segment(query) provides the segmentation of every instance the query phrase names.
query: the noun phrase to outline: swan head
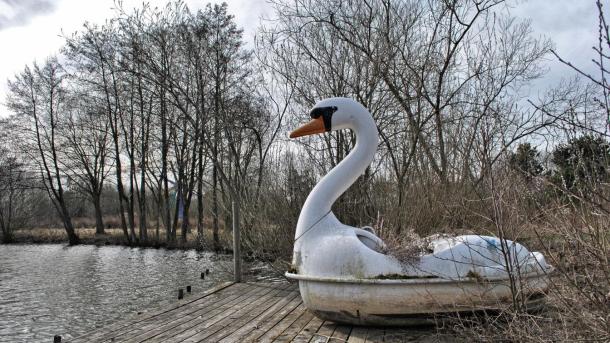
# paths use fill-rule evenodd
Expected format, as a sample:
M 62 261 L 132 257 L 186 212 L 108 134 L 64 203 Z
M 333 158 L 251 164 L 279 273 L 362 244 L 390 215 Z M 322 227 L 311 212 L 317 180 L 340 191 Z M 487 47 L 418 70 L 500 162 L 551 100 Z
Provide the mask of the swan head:
M 337 130 L 346 129 L 354 129 L 362 124 L 375 125 L 371 115 L 367 109 L 361 104 L 349 98 L 338 98 L 330 98 L 319 101 L 310 111 L 311 121 L 301 126 L 290 133 L 290 138 L 294 138 Z

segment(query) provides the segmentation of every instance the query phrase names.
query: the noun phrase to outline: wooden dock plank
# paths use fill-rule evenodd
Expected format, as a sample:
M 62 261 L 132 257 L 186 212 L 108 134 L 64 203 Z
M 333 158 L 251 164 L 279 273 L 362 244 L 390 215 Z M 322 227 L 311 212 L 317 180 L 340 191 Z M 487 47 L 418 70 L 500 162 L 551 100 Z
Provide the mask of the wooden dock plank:
M 333 322 L 327 321 L 325 321 L 320 327 L 317 332 L 315 332 L 311 339 L 310 338 L 309 342 L 314 343 L 325 343 L 329 341 L 333 334 L 337 326 L 337 324 Z
M 228 288 L 231 291 L 239 285 L 232 282 L 226 282 L 214 287 L 193 298 L 186 298 L 163 308 L 154 310 L 150 312 L 134 316 L 126 320 L 117 322 L 101 328 L 98 328 L 75 338 L 69 341 L 75 343 L 84 343 L 98 341 L 102 341 L 106 338 L 112 336 L 118 331 L 128 329 L 139 323 L 171 312 L 181 307 L 188 306 L 195 306 L 209 297 L 213 295 L 217 295 L 219 292 Z
M 301 343 L 309 342 L 313 335 L 317 332 L 324 322 L 324 321 L 319 318 L 314 316 L 310 322 L 296 335 L 292 342 L 296 342 Z
M 206 312 L 224 306 L 225 304 L 242 295 L 242 291 L 248 292 L 249 290 L 240 287 L 215 296 L 210 299 L 212 301 L 204 303 L 198 304 L 198 306 L 185 306 L 168 313 L 145 320 L 126 330 L 122 330 L 115 333 L 114 339 L 128 340 L 157 328 L 170 328 L 174 325 L 177 324 L 176 321 L 184 320 L 184 317 L 201 315 L 202 312 Z
M 198 295 L 193 295 L 164 308 L 154 310 L 88 333 L 70 341 L 79 343 L 86 342 L 118 342 L 131 343 L 154 342 L 218 342 L 227 343 L 250 342 L 274 342 L 278 343 L 295 342 L 299 343 L 312 342 L 336 343 L 340 342 L 357 343 L 398 342 L 454 342 L 456 337 L 445 336 L 433 330 L 422 328 L 380 328 L 343 325 L 319 319 L 304 306 L 296 284 L 282 283 L 226 283 Z
M 210 316 L 199 318 L 195 318 L 179 328 L 155 337 L 150 340 L 150 342 L 179 342 L 183 341 L 188 342 L 199 341 L 223 328 L 236 317 L 240 310 L 245 311 L 262 303 L 273 298 L 274 295 L 281 291 L 282 288 L 262 286 L 251 286 L 251 292 L 245 293 L 235 300 L 222 307 L 221 310 Z M 253 303 L 252 299 L 256 299 Z
M 327 342 L 347 342 L 348 338 L 350 335 L 352 329 L 352 325 L 338 325 L 334 331 L 332 336 L 330 340 Z
M 249 322 L 264 315 L 269 309 L 274 307 L 279 301 L 283 301 L 285 299 L 286 288 L 275 288 L 275 290 L 271 297 L 258 302 L 253 302 L 249 305 L 243 304 L 241 308 L 237 308 L 236 312 L 209 328 L 206 333 L 200 333 L 191 337 L 183 342 L 198 342 L 204 340 L 210 342 L 218 342 L 226 336 L 240 328 L 246 327 L 250 326 Z
M 367 338 L 368 328 L 359 326 L 354 326 L 347 341 L 350 343 L 365 343 Z
M 260 335 L 264 334 L 267 330 L 275 325 L 279 319 L 284 317 L 288 311 L 290 311 L 300 304 L 301 300 L 299 294 L 292 289 L 287 295 L 277 301 L 269 307 L 257 317 L 252 319 L 248 324 L 243 326 L 223 339 L 222 343 L 233 342 L 255 341 Z
M 254 341 L 263 342 L 270 342 L 274 340 L 287 328 L 298 318 L 304 313 L 306 309 L 301 300 L 298 296 L 292 302 L 292 304 L 299 304 L 291 310 L 293 311 L 289 311 L 289 308 L 293 306 L 289 304 L 285 309 L 286 315 L 282 317 L 280 313 L 274 320 L 270 320 L 269 323 L 275 322 L 275 325 L 267 329 L 263 327 L 264 334 L 258 336 Z
M 227 293 L 225 298 L 219 299 L 216 303 L 206 307 L 202 307 L 195 311 L 187 311 L 177 312 L 168 320 L 164 323 L 153 321 L 139 328 L 135 334 L 133 332 L 128 336 L 120 338 L 127 343 L 136 343 L 151 339 L 159 335 L 163 338 L 168 335 L 174 335 L 192 326 L 197 321 L 202 322 L 225 311 L 227 307 L 231 307 L 241 303 L 253 296 L 259 296 L 258 289 L 251 288 L 245 290 L 247 291 Z
M 295 321 L 291 323 L 289 327 L 288 327 L 278 336 L 272 342 L 278 343 L 282 343 L 291 342 L 297 336 L 299 332 L 305 328 L 305 326 L 309 324 L 314 317 L 314 315 L 310 311 L 306 310 L 301 313 L 301 314 Z M 304 305 L 299 305 L 299 307 L 304 307 Z

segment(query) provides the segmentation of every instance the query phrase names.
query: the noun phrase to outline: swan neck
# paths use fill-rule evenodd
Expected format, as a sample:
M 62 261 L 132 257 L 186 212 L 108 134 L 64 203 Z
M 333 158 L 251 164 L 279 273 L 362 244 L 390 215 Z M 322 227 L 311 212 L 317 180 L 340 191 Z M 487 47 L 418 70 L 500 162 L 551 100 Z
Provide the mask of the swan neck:
M 362 123 L 356 123 L 350 127 L 354 132 L 356 137 L 356 143 L 354 149 L 336 166 L 320 180 L 309 195 L 302 209 L 297 226 L 296 237 L 299 237 L 324 216 L 330 212 L 333 204 L 365 171 L 371 162 L 377 149 L 378 139 L 378 135 L 376 126 L 369 114 Z

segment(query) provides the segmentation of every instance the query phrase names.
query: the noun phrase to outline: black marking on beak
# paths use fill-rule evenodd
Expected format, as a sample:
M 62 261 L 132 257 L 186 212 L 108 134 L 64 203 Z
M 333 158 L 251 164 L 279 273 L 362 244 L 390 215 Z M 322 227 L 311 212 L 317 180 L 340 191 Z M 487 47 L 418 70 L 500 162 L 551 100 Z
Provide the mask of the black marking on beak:
M 331 126 L 333 113 L 337 111 L 338 108 L 335 106 L 330 106 L 328 107 L 319 107 L 313 108 L 310 112 L 310 116 L 312 119 L 316 119 L 322 116 L 326 132 L 331 131 L 332 127 Z

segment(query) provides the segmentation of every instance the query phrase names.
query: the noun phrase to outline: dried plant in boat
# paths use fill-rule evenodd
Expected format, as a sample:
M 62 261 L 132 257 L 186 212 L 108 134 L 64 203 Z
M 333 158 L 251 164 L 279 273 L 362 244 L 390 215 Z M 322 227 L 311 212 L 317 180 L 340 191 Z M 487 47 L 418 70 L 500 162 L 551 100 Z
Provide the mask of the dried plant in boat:
M 410 265 L 415 263 L 421 255 L 427 252 L 428 245 L 426 240 L 421 238 L 414 230 L 408 229 L 399 234 L 381 235 L 385 245 L 382 253 L 395 257 L 401 263 Z

